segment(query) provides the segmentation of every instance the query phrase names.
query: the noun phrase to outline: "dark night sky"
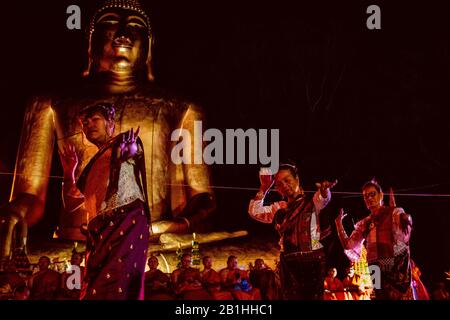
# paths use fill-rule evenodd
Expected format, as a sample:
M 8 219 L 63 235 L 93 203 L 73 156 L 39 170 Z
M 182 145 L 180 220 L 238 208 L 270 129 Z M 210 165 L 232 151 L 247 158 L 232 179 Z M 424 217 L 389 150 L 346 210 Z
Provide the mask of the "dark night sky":
M 358 191 L 365 181 L 375 176 L 383 186 L 423 193 L 450 193 L 448 114 L 450 77 L 450 40 L 445 7 L 438 2 L 413 4 L 409 2 L 351 1 L 339 5 L 331 1 L 273 1 L 263 4 L 252 2 L 243 4 L 238 1 L 201 1 L 144 1 L 151 14 L 156 37 L 155 64 L 157 83 L 192 98 L 206 109 L 209 128 L 280 128 L 282 159 L 290 158 L 298 162 L 304 187 L 310 191 L 316 181 L 323 178 L 336 178 L 340 181 L 335 191 Z M 80 4 L 84 20 L 88 17 L 94 1 L 83 0 L 59 1 L 42 0 L 31 4 L 3 3 L 2 10 L 6 13 L 2 22 L 2 106 L 0 113 L 3 124 L 0 164 L 1 171 L 12 173 L 25 104 L 31 94 L 72 85 L 85 64 L 86 42 L 82 31 L 70 31 L 65 27 L 66 7 L 70 4 Z M 445 269 L 450 267 L 450 199 L 398 197 L 397 204 L 413 215 L 415 226 L 412 242 L 412 256 L 423 269 L 425 281 L 441 278 Z M 216 222 L 224 228 L 246 228 L 258 234 L 274 233 L 270 226 L 262 226 L 246 216 L 246 205 L 254 192 L 218 189 L 217 194 L 219 205 Z M 214 184 L 221 186 L 258 187 L 257 165 L 217 166 L 212 167 Z M 346 198 L 336 195 L 329 209 L 332 218 L 343 205 L 357 221 L 365 214 L 361 197 Z M 48 234 L 56 224 L 59 198 L 50 196 L 46 218 L 34 229 Z M 379 4 L 382 11 L 382 30 L 370 31 L 365 26 L 368 4 Z M 0 176 L 0 203 L 7 201 L 12 180 L 10 176 Z M 59 181 L 51 181 L 49 189 L 58 196 Z M 54 160 L 54 174 L 60 174 L 59 164 Z

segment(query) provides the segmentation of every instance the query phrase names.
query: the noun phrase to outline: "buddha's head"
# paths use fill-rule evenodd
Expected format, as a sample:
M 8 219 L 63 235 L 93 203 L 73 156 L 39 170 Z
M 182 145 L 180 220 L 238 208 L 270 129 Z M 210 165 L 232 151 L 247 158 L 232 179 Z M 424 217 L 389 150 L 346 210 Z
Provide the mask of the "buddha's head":
M 138 0 L 107 0 L 102 7 L 96 11 L 91 20 L 89 34 L 89 61 L 88 68 L 83 75 L 87 76 L 92 74 L 107 73 L 113 73 L 119 75 L 132 75 L 153 80 L 151 65 L 151 58 L 152 36 L 150 23 L 150 19 L 141 6 Z

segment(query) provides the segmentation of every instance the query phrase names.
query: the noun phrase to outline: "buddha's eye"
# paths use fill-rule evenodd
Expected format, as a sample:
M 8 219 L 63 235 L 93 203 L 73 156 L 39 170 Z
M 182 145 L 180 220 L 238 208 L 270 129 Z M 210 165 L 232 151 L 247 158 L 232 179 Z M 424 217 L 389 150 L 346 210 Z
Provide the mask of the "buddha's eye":
M 127 21 L 127 26 L 134 28 L 139 28 L 139 29 L 148 27 L 144 20 L 140 17 L 136 16 L 129 16 L 126 21 Z
M 118 20 L 112 19 L 105 19 L 101 21 L 100 20 L 99 24 L 108 25 L 114 25 L 119 23 Z
M 120 19 L 118 18 L 120 17 L 116 15 L 111 13 L 107 13 L 100 17 L 97 21 L 98 24 L 103 25 L 111 25 L 118 24 Z
M 145 28 L 145 25 L 141 24 L 143 23 L 133 22 L 128 22 L 128 26 L 135 28 Z

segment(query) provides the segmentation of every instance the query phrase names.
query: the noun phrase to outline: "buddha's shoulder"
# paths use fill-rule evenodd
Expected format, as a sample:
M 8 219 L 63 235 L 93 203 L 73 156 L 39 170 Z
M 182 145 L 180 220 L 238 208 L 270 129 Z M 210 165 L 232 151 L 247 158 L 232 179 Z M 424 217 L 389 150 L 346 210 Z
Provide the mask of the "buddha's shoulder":
M 85 95 L 86 83 L 83 79 L 78 79 L 72 82 L 65 82 L 61 84 L 57 87 L 53 88 L 49 86 L 33 91 L 29 92 L 28 95 L 31 100 L 52 100 L 73 97 Z
M 172 90 L 161 87 L 155 84 L 150 85 L 141 87 L 137 94 L 136 93 L 136 98 L 147 99 L 153 104 L 160 104 L 168 108 L 181 111 L 189 109 L 201 111 L 202 109 L 199 104 L 195 102 L 192 98 L 186 96 L 179 93 L 177 93 Z
M 73 85 L 62 89 L 60 88 L 57 90 L 49 90 L 38 92 L 31 93 L 28 103 L 30 105 L 48 105 L 53 108 L 57 108 L 62 105 L 75 104 L 81 104 L 80 102 L 94 98 L 94 96 L 88 94 L 88 92 L 80 85 Z
M 81 82 L 61 90 L 42 92 L 32 95 L 29 104 L 36 107 L 41 106 L 50 106 L 56 110 L 61 109 L 66 111 L 69 109 L 79 109 L 80 107 L 95 103 L 99 101 L 112 103 L 141 104 L 149 106 L 159 106 L 170 113 L 179 114 L 183 114 L 188 110 L 199 113 L 203 113 L 203 108 L 191 98 L 153 84 L 144 85 L 134 92 L 123 94 L 111 94 L 99 93 L 90 86 Z

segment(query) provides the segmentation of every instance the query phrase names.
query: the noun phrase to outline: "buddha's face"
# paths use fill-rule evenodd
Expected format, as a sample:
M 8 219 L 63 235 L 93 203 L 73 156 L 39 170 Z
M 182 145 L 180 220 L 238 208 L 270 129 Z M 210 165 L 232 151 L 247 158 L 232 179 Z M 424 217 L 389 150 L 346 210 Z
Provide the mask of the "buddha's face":
M 100 15 L 95 24 L 94 31 L 92 35 L 92 47 L 93 67 L 96 72 L 107 72 L 111 71 L 117 73 L 135 73 L 141 71 L 146 72 L 146 63 L 149 51 L 149 38 L 147 22 L 134 11 L 119 8 L 115 8 L 106 11 Z

